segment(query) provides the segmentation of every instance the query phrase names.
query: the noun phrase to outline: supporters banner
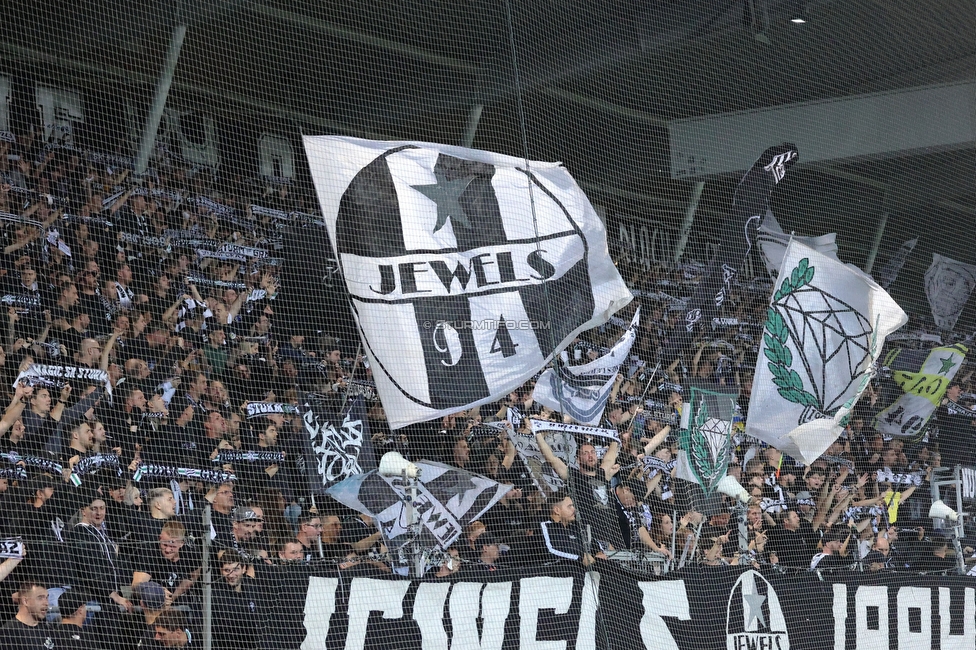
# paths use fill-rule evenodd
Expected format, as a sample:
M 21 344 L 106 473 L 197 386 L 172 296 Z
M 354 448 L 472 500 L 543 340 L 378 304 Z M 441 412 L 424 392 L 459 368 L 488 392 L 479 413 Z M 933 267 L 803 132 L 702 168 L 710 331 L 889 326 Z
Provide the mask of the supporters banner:
M 730 217 L 724 220 L 719 246 L 689 303 L 684 322 L 672 332 L 668 346 L 671 351 L 669 358 L 684 351 L 690 344 L 695 331 L 701 323 L 710 323 L 713 318 L 721 317 L 721 310 L 745 260 L 750 253 L 761 221 L 768 211 L 769 198 L 774 187 L 784 178 L 788 171 L 799 159 L 796 145 L 786 143 L 767 148 L 741 180 L 735 191 Z
M 732 427 L 735 416 L 736 394 L 719 392 L 692 385 L 688 393 L 688 401 L 682 405 L 682 414 L 680 440 L 680 449 L 678 453 L 675 477 L 698 483 L 709 493 L 726 474 L 729 462 L 733 455 L 732 442 Z
M 305 137 L 304 142 L 319 201 L 349 294 L 364 348 L 391 427 L 395 429 L 497 400 L 528 381 L 580 332 L 601 325 L 633 298 L 610 258 L 604 224 L 562 164 L 538 162 L 460 147 L 414 142 L 380 142 L 333 136 Z
M 914 249 L 918 242 L 918 238 L 914 238 L 903 243 L 899 249 L 881 270 L 875 274 L 875 278 L 881 287 L 887 289 L 897 278 L 908 257 Z
M 359 396 L 348 400 L 340 413 L 336 413 L 335 407 L 325 400 L 307 395 L 303 417 L 306 436 L 303 436 L 304 450 L 298 465 L 299 473 L 304 474 L 310 491 L 314 494 L 325 494 L 327 487 L 337 481 L 375 469 L 376 463 L 363 397 Z
M 423 460 L 414 464 L 421 470 L 415 482 L 416 493 L 410 496 L 411 488 L 400 476 L 382 476 L 376 471 L 355 475 L 332 485 L 325 493 L 355 511 L 377 518 L 389 546 L 396 547 L 415 539 L 423 545 L 446 549 L 460 537 L 465 526 L 482 515 L 512 489 L 512 485 L 503 485 L 491 479 L 445 464 Z M 408 520 L 407 502 L 412 503 L 413 522 Z
M 536 383 L 533 395 L 534 400 L 556 411 L 569 416 L 576 422 L 589 425 L 598 425 L 601 420 L 616 377 L 622 364 L 627 360 L 636 335 L 640 312 L 639 307 L 622 337 L 607 354 L 587 363 L 575 366 L 558 365 L 543 372 Z
M 874 372 L 874 365 L 887 336 L 907 322 L 908 317 L 891 297 L 867 275 L 853 267 L 842 264 L 794 240 L 788 247 L 767 315 L 745 433 L 774 446 L 806 464 L 820 456 L 842 431 L 843 422 L 862 394 Z
M 288 588 L 276 590 L 262 635 L 264 648 L 296 649 L 389 648 L 393 638 L 398 649 L 461 648 L 542 649 L 685 650 L 717 649 L 734 650 L 890 650 L 972 648 L 976 642 L 976 593 L 971 578 L 852 572 L 818 573 L 712 567 L 682 569 L 662 578 L 626 571 L 605 561 L 597 561 L 597 570 L 586 572 L 568 563 L 485 571 L 474 565 L 463 569 L 452 579 L 408 580 L 299 566 L 285 567 L 278 578 Z
M 964 263 L 933 253 L 933 261 L 924 277 L 926 293 L 936 325 L 943 330 L 952 330 L 964 308 L 976 284 L 976 266 Z
M 875 429 L 886 435 L 901 437 L 913 437 L 920 433 L 941 402 L 948 387 L 965 360 L 968 349 L 963 343 L 950 346 L 939 347 L 928 350 L 894 349 L 885 357 L 884 365 L 891 370 L 891 379 L 902 391 L 895 401 L 876 415 L 874 424 Z

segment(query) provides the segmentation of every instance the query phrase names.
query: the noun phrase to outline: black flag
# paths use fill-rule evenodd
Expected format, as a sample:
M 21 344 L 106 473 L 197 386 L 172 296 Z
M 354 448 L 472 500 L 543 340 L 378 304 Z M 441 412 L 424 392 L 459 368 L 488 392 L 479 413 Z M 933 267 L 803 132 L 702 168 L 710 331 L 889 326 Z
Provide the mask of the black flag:
M 376 467 L 376 463 L 363 398 L 357 395 L 346 402 L 340 413 L 336 413 L 335 408 L 322 399 L 310 395 L 305 398 L 304 419 L 303 455 L 298 464 L 300 473 L 304 474 L 311 494 L 323 495 L 330 484 L 356 474 L 368 472 Z
M 676 326 L 669 340 L 667 358 L 672 358 L 684 350 L 690 343 L 699 324 L 720 316 L 721 309 L 744 261 L 750 253 L 757 230 L 763 217 L 767 213 L 769 197 L 776 184 L 784 178 L 788 170 L 799 159 L 796 145 L 785 143 L 767 149 L 740 181 L 735 193 L 730 217 L 724 221 L 720 245 L 690 301 L 685 321 Z

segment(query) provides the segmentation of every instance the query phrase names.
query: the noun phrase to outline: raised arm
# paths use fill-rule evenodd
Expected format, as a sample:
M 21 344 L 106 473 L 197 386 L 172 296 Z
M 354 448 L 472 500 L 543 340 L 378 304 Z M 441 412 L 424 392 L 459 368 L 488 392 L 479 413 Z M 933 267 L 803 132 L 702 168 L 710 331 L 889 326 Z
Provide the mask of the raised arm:
M 555 455 L 548 444 L 545 440 L 544 433 L 540 431 L 535 434 L 536 440 L 541 452 L 546 460 L 553 468 L 559 477 L 565 481 L 569 479 L 569 473 L 567 465 Z
M 612 469 L 616 463 L 619 451 L 619 442 L 615 440 L 612 441 L 607 450 L 601 463 L 601 469 L 604 473 L 606 480 L 610 480 L 613 476 Z

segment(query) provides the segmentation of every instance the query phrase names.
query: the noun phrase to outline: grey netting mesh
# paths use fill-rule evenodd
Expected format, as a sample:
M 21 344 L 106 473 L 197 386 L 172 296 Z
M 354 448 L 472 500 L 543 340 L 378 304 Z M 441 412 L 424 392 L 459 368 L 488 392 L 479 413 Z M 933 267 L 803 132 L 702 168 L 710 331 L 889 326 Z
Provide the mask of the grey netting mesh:
M 786 650 L 790 649 L 976 648 L 975 533 L 966 513 L 976 498 L 974 312 L 974 10 L 971 3 L 802 0 L 319 1 L 9 2 L 0 6 L 0 297 L 7 311 L 0 346 L 0 648 L 297 648 Z

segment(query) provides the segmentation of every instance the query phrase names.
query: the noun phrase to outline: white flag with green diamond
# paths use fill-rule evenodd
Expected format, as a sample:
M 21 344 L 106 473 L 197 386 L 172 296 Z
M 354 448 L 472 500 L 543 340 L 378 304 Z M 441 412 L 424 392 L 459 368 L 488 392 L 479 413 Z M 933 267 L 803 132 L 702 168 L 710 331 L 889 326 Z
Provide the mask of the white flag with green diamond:
M 908 316 L 873 279 L 854 267 L 844 264 L 794 240 L 787 248 L 767 316 L 753 387 L 746 432 L 807 464 L 819 457 L 840 434 L 847 416 L 863 392 L 874 371 L 874 364 L 887 336 L 907 322 Z

